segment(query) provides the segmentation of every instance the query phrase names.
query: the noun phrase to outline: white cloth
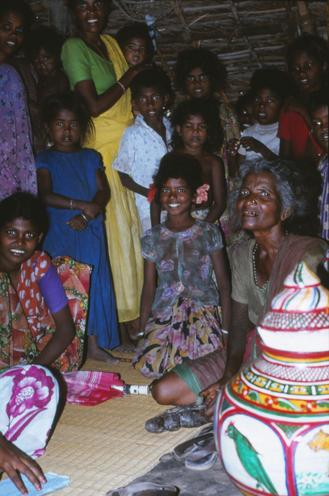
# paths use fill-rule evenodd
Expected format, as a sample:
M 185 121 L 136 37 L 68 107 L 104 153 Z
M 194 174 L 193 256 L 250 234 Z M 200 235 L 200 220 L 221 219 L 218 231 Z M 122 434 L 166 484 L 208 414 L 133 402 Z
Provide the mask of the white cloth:
M 274 154 L 279 155 L 280 145 L 280 140 L 278 136 L 278 129 L 279 121 L 268 125 L 263 125 L 256 123 L 244 130 L 241 135 L 243 137 L 252 137 L 263 143 L 266 147 L 270 149 Z M 241 145 L 238 151 L 239 155 L 245 156 L 245 160 L 253 160 L 257 159 L 262 158 L 262 155 L 252 150 L 247 150 Z
M 169 120 L 164 117 L 163 121 L 166 131 L 166 144 L 161 136 L 146 123 L 142 115 L 137 115 L 134 124 L 128 127 L 125 131 L 121 140 L 118 154 L 112 165 L 114 169 L 128 175 L 138 184 L 148 189 L 153 180 L 153 177 L 157 172 L 161 158 L 168 152 L 170 148 L 169 144 L 171 140 L 172 130 Z M 143 233 L 151 227 L 150 212 L 150 205 L 144 196 L 135 193 L 135 199 L 142 226 Z

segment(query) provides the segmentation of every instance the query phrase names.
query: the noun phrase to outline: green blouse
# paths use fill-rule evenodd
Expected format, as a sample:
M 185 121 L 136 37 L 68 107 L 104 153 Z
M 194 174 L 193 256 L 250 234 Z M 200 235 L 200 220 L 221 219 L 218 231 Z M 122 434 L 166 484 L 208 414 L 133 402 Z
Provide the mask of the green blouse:
M 80 38 L 69 38 L 63 45 L 61 56 L 64 70 L 68 77 L 72 91 L 74 89 L 76 84 L 81 81 L 92 80 L 95 86 L 98 95 L 103 93 L 112 86 L 114 85 L 117 80 L 112 62 L 102 57 L 93 50 Z M 103 35 L 100 37 L 105 38 L 110 35 Z

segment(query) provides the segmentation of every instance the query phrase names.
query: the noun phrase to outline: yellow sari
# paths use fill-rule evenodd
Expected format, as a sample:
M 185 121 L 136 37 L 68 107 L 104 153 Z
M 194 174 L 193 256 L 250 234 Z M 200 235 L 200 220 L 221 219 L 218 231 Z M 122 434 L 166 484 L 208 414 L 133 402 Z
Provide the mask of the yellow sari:
M 140 243 L 141 229 L 133 192 L 122 186 L 118 172 L 112 169 L 112 163 L 117 154 L 120 141 L 125 128 L 132 123 L 131 101 L 130 90 L 127 90 L 114 106 L 92 120 L 96 129 L 94 135 L 85 146 L 96 149 L 102 155 L 106 173 L 111 189 L 111 198 L 106 209 L 106 219 L 105 223 L 108 243 L 109 254 L 117 305 L 119 322 L 126 322 L 138 318 L 139 314 L 140 297 L 143 283 L 143 262 Z M 128 68 L 127 64 L 118 45 L 112 37 L 105 35 L 101 38 L 107 48 L 109 56 L 112 61 L 117 80 L 121 77 Z

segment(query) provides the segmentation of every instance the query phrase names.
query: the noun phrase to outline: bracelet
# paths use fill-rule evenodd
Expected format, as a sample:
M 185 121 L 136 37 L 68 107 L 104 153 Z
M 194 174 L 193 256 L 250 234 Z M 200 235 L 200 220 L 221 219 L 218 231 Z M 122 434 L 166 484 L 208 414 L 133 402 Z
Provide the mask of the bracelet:
M 86 215 L 82 212 L 80 215 L 85 221 L 86 222 L 87 222 L 88 224 L 89 220 Z
M 221 329 L 221 331 L 224 335 L 228 335 L 229 333 L 229 331 L 227 330 Z
M 73 207 L 73 199 L 70 199 L 69 207 L 72 211 Z
M 126 90 L 126 89 L 125 85 L 120 81 L 118 79 L 117 83 L 121 89 L 124 94 Z

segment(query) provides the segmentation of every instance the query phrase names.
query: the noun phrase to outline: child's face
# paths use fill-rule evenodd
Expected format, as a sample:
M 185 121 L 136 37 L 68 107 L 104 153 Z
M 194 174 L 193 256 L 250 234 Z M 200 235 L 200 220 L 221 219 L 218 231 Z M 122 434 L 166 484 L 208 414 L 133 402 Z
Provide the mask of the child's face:
M 329 106 L 323 106 L 312 112 L 312 127 L 315 138 L 325 152 L 328 152 L 328 116 Z
M 55 118 L 49 123 L 48 128 L 49 133 L 51 138 L 53 142 L 54 149 L 58 151 L 69 152 L 77 151 L 80 147 L 80 135 L 81 131 L 79 122 L 76 115 L 72 111 L 65 109 L 61 109 L 57 114 Z
M 46 78 L 55 73 L 58 68 L 58 64 L 55 56 L 43 48 L 40 48 L 35 57 L 33 61 L 33 65 L 37 73 L 40 78 Z
M 157 123 L 162 120 L 165 106 L 167 102 L 167 98 L 163 95 L 155 88 L 149 87 L 150 88 L 142 87 L 138 96 L 134 100 L 134 108 L 143 116 L 145 121 L 152 127 L 152 123 L 153 124 Z
M 42 236 L 36 229 L 31 221 L 23 218 L 16 218 L 3 226 L 0 230 L 0 251 L 1 267 L 8 271 L 17 269 L 20 265 L 31 257 L 41 240 Z
M 145 61 L 147 55 L 146 40 L 142 38 L 137 37 L 133 37 L 123 46 L 122 50 L 126 60 L 129 66 L 135 66 Z
M 185 180 L 181 178 L 168 178 L 164 183 L 160 191 L 160 201 L 162 208 L 166 210 L 170 216 L 175 216 L 182 215 L 191 210 L 192 205 L 195 196 L 192 192 L 189 186 Z
M 319 62 L 314 58 L 305 52 L 297 52 L 294 57 L 292 63 L 292 75 L 301 92 L 304 93 L 309 93 L 320 89 L 321 84 L 321 80 L 323 72 L 323 68 Z
M 24 24 L 23 20 L 20 16 L 13 12 L 9 12 L 0 18 L 0 58 L 4 60 L 11 56 L 19 49 L 23 42 L 24 38 Z
M 255 97 L 253 109 L 256 120 L 262 125 L 266 125 L 274 123 L 278 121 L 281 107 L 282 103 L 280 99 L 279 99 L 274 92 L 267 88 L 265 88 L 258 91 Z
M 208 76 L 201 67 L 197 67 L 192 69 L 186 77 L 185 83 L 185 87 L 187 95 L 191 98 L 205 98 L 210 96 L 211 90 L 211 84 Z
M 207 127 L 206 123 L 204 119 L 201 115 L 189 115 L 186 119 L 182 126 L 177 126 L 177 131 L 181 138 L 184 146 L 186 149 L 195 150 L 201 150 L 207 139 Z

